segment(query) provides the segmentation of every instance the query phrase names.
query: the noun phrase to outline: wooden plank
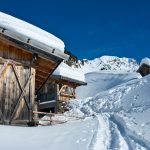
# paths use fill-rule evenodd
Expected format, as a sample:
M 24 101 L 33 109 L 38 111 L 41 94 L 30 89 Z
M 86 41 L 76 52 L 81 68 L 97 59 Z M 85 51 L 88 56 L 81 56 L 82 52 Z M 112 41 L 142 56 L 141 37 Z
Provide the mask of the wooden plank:
M 46 74 L 50 72 L 43 72 L 42 70 L 37 69 L 36 71 L 36 75 L 45 76 L 46 76 L 48 75 Z
M 41 74 L 36 74 L 36 78 L 46 79 L 45 78 L 47 77 Z
M 28 61 L 32 59 L 32 53 L 24 49 L 17 46 L 12 42 L 8 41 L 10 40 L 5 40 L 4 39 L 0 40 L 0 46 L 1 54 L 0 56 L 4 58 L 11 59 L 13 60 L 18 59 L 19 62 L 22 62 L 24 60 L 28 60 Z M 2 38 L 0 35 L 0 39 Z
M 9 62 L 8 60 L 7 62 L 5 62 L 0 71 L 0 77 L 2 77 L 3 72 L 6 70 Z
M 37 111 L 33 111 L 34 114 L 41 114 L 46 115 L 50 115 L 54 116 L 54 113 L 41 112 Z
M 52 68 L 47 68 L 40 66 L 36 66 L 34 67 L 38 70 L 37 71 L 45 72 L 43 73 L 49 74 L 51 72 Z
M 35 69 L 33 68 L 31 68 L 31 78 L 32 76 L 29 88 L 30 96 L 30 116 L 29 120 L 32 121 L 33 115 L 33 110 L 35 109 L 34 105 L 35 107 Z
M 42 57 L 38 57 L 38 63 L 41 64 L 43 63 L 47 65 L 52 64 L 50 65 L 55 65 L 57 63 L 51 60 L 46 59 Z
M 68 94 L 64 93 L 60 93 L 60 96 L 65 97 L 71 98 L 75 98 L 75 96 L 73 95 Z
M 42 81 L 42 84 L 45 79 L 46 81 L 46 77 L 42 77 L 38 75 L 36 75 L 36 80 L 41 81 Z

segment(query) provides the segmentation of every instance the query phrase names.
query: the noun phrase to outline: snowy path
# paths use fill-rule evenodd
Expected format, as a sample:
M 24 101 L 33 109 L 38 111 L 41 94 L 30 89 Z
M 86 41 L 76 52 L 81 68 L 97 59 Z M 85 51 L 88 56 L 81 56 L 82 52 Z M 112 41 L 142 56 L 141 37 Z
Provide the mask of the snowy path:
M 104 114 L 100 114 L 97 116 L 98 122 L 99 120 L 99 125 L 95 142 L 94 147 L 93 145 L 93 150 L 149 150 L 150 148 L 150 143 L 144 139 L 143 139 L 142 135 L 141 137 L 134 132 L 130 131 L 126 126 L 126 124 L 123 119 L 119 117 L 120 116 L 113 114 L 112 116 L 106 113 Z
M 98 128 L 96 140 L 93 150 L 99 150 L 108 149 L 109 145 L 110 136 L 109 127 L 109 123 L 107 118 L 102 115 L 98 115 L 100 116 L 97 116 L 99 122 L 99 126 Z

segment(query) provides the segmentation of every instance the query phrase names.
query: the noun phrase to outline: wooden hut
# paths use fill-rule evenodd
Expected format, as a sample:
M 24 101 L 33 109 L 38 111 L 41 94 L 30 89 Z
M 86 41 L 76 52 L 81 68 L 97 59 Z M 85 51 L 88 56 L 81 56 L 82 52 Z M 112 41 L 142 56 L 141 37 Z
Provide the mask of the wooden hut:
M 76 98 L 76 94 L 75 91 L 76 87 L 83 85 L 86 85 L 84 74 L 78 72 L 67 65 L 63 63 L 61 63 L 61 65 L 57 68 L 53 74 L 49 79 L 47 83 L 47 84 L 44 85 L 41 91 L 43 93 L 39 93 L 38 98 L 39 103 L 39 107 L 40 111 L 47 112 L 51 111 L 50 110 L 54 112 L 62 112 L 64 111 L 63 106 L 64 105 L 71 99 L 72 99 Z
M 0 12 L 0 123 L 5 124 L 12 124 L 33 122 L 33 110 L 38 109 L 35 106 L 35 100 L 38 94 L 42 88 L 46 83 L 53 72 L 57 67 L 64 59 L 68 59 L 68 55 L 64 54 L 64 46 L 63 42 L 54 36 L 30 24 L 18 19 L 8 15 Z
M 146 76 L 146 75 L 150 74 L 150 59 L 148 58 L 144 58 L 141 62 L 141 64 L 138 70 L 136 71 L 139 72 L 142 76 Z

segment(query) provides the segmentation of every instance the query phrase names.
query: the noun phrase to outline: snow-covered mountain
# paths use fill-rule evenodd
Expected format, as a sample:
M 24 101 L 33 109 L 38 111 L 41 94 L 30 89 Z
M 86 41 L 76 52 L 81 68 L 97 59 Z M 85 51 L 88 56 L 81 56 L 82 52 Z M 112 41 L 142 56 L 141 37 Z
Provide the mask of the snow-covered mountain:
M 134 72 L 138 69 L 139 65 L 135 59 L 127 58 L 123 57 L 125 58 L 121 58 L 114 56 L 103 56 L 99 58 L 95 58 L 94 60 L 82 59 L 84 60 L 79 60 L 77 64 L 73 66 L 75 67 L 73 68 L 79 68 L 77 69 L 85 73 L 93 72 L 97 71 L 108 70 L 123 70 L 127 72 L 131 72 L 135 71 Z
M 126 57 L 121 58 L 114 56 L 101 56 L 103 57 L 96 58 L 93 60 L 86 60 L 88 59 L 79 60 L 77 64 L 73 66 L 72 67 L 81 72 L 85 74 L 85 81 L 88 83 L 87 86 L 82 86 L 77 88 L 76 93 L 77 91 L 77 98 L 84 98 L 93 96 L 97 94 L 98 92 L 107 90 L 122 83 L 135 79 L 142 77 L 136 72 L 139 67 L 139 66 L 138 62 L 134 59 L 128 58 L 124 58 Z

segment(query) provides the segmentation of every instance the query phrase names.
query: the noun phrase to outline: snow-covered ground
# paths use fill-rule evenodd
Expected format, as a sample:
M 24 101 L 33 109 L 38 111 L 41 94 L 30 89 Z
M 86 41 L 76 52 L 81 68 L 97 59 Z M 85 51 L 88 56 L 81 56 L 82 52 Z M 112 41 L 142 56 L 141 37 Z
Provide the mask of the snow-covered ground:
M 113 58 L 107 56 L 107 60 L 104 56 L 106 61 L 101 63 L 101 68 L 106 67 L 109 62 L 111 62 L 110 67 L 101 70 L 94 66 L 95 61 L 90 61 L 89 65 L 84 65 L 80 68 L 76 68 L 77 70 L 85 73 L 86 81 L 89 85 L 78 88 L 77 91 L 78 99 L 71 100 L 68 106 L 70 110 L 64 114 L 64 117 L 70 117 L 86 118 L 81 120 L 68 121 L 68 123 L 53 126 L 41 127 L 42 126 L 29 128 L 25 127 L 20 127 L 0 126 L 0 133 L 1 149 L 12 150 L 20 149 L 27 150 L 33 149 L 40 150 L 54 149 L 71 150 L 150 150 L 150 80 L 150 74 L 142 78 L 139 74 L 135 72 L 138 67 L 137 63 L 131 59 L 117 59 L 119 68 L 117 68 L 115 57 Z M 123 63 L 124 60 L 127 63 Z
M 101 91 L 101 92 L 109 89 L 122 83 L 136 79 L 141 78 L 141 75 L 138 73 L 134 72 L 130 73 L 132 72 L 116 71 L 99 71 L 97 72 L 92 72 L 85 74 L 85 81 L 88 83 L 87 86 L 81 86 L 76 89 L 77 94 L 77 98 L 83 98 L 90 97 L 94 96 Z
M 3 150 L 61 150 L 88 150 L 92 148 L 93 144 L 92 142 L 94 141 L 96 132 L 97 132 L 98 124 L 97 120 L 94 118 L 87 118 L 87 119 L 79 121 L 71 122 L 64 124 L 52 126 L 26 127 L 5 126 L 0 126 L 0 149 Z
M 130 67 L 132 68 L 126 72 L 126 70 L 121 70 L 116 68 L 117 71 L 113 71 L 111 68 L 105 71 L 97 71 L 95 72 L 89 71 L 86 74 L 86 82 L 88 83 L 87 87 L 79 87 L 77 90 L 78 95 L 78 99 L 71 101 L 69 105 L 70 110 L 68 113 L 69 115 L 80 116 L 89 116 L 93 114 L 97 116 L 99 122 L 99 126 L 95 143 L 94 150 L 102 149 L 103 150 L 109 149 L 110 150 L 150 150 L 150 117 L 149 119 L 150 111 L 150 74 L 142 78 L 138 73 L 134 72 L 134 67 Z M 85 72 L 87 72 L 88 68 L 93 65 L 93 63 L 88 65 L 83 66 Z
M 149 119 L 150 111 L 150 75 L 143 78 L 133 79 L 113 87 L 105 91 L 101 91 L 101 87 L 99 93 L 95 96 L 83 99 L 72 100 L 69 106 L 71 109 L 69 113 L 70 114 L 72 113 L 77 116 L 88 116 L 94 114 L 98 116 L 99 124 L 99 129 L 96 142 L 95 149 L 126 149 L 132 150 L 145 149 L 150 149 L 150 117 Z

